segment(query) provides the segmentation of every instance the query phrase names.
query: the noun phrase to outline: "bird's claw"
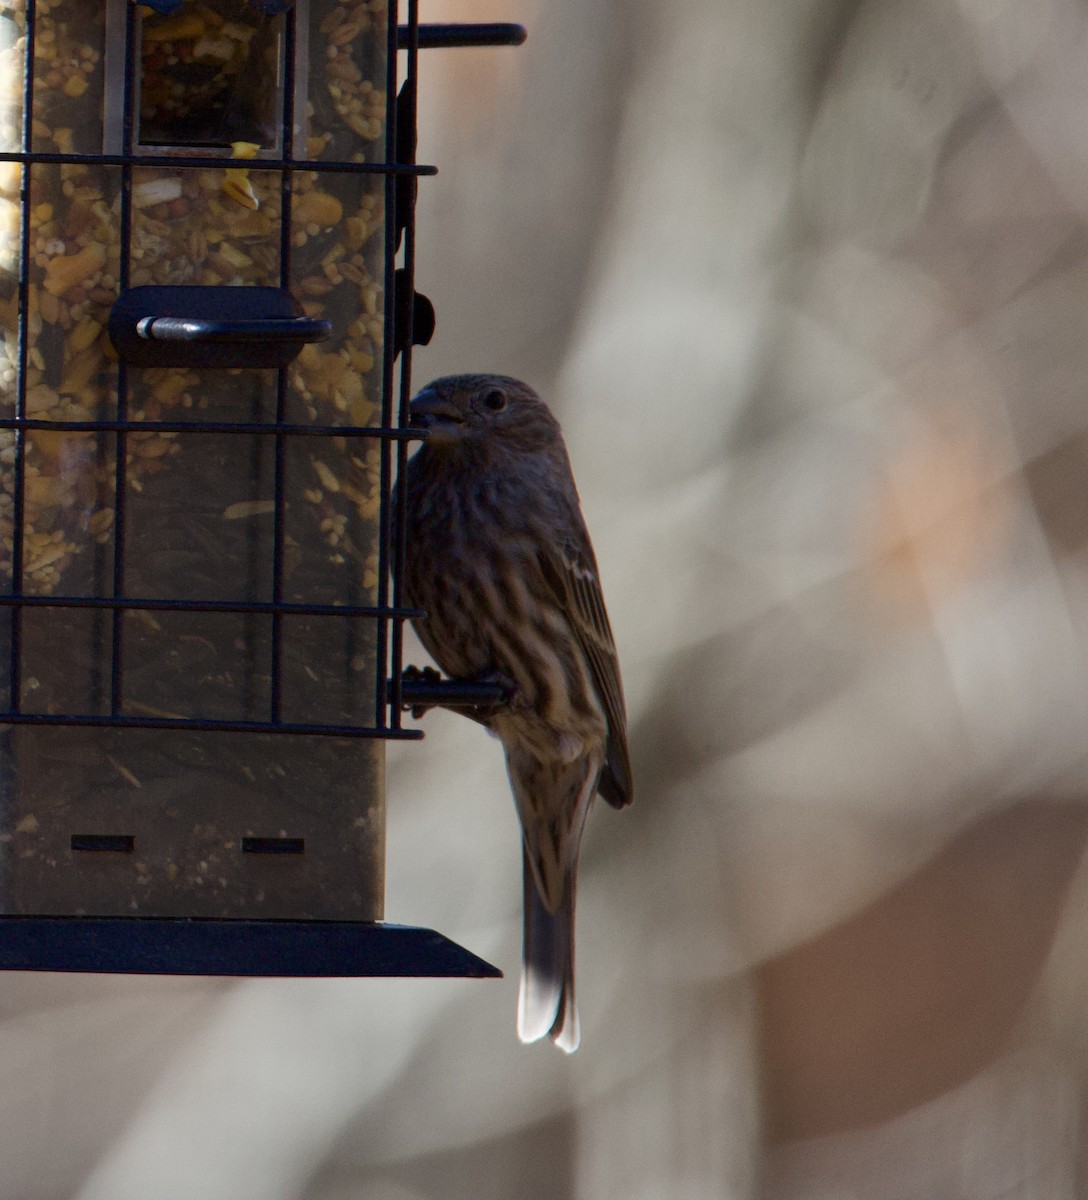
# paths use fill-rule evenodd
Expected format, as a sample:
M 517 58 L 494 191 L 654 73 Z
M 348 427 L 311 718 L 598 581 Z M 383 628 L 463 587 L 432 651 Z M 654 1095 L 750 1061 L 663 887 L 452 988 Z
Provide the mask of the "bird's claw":
M 421 681 L 432 683 L 440 682 L 442 678 L 441 673 L 433 667 L 426 667 L 420 668 L 414 665 L 409 665 L 402 670 L 402 681 L 414 682 Z M 419 720 L 435 705 L 426 703 L 409 704 L 402 705 L 403 709 L 409 711 L 414 720 Z

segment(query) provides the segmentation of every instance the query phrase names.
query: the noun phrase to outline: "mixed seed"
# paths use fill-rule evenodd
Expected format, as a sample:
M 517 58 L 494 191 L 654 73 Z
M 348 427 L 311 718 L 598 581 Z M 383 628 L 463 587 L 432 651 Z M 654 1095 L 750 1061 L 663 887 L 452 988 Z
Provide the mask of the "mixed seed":
M 288 421 L 367 426 L 379 420 L 383 329 L 384 184 L 381 177 L 292 171 L 286 210 L 281 172 L 259 167 L 261 154 L 281 155 L 267 94 L 251 83 L 277 44 L 270 22 L 245 0 L 215 3 L 188 3 L 171 17 L 141 10 L 143 72 L 138 137 L 147 153 L 223 153 L 224 168 L 140 167 L 132 171 L 129 284 L 194 284 L 233 286 L 280 283 L 281 215 L 290 216 L 291 288 L 307 314 L 332 320 L 333 340 L 306 347 L 289 370 Z M 122 168 L 95 163 L 36 163 L 27 167 L 25 293 L 21 288 L 24 200 L 22 165 L 4 161 L 0 166 L 0 414 L 14 415 L 22 371 L 26 415 L 44 421 L 109 420 L 117 414 L 118 367 L 105 325 L 120 288 Z M 28 431 L 23 456 L 23 587 L 43 595 L 67 590 L 66 575 L 78 558 L 110 542 L 114 521 L 114 436 L 105 432 Z M 303 145 L 294 147 L 297 159 L 384 159 L 384 35 L 387 0 L 342 4 L 314 0 Z M 101 154 L 106 46 L 105 5 L 71 0 L 37 0 L 31 147 L 35 152 Z M 347 566 L 368 592 L 378 585 L 373 532 L 379 504 L 379 458 L 372 438 L 305 439 L 310 478 L 298 490 L 334 567 Z M 252 420 L 240 371 L 129 370 L 128 416 L 135 421 L 187 421 L 213 409 L 218 419 Z M 0 0 L 0 151 L 22 147 L 26 0 Z M 138 493 L 157 473 L 183 469 L 185 435 L 151 430 L 127 434 L 126 483 Z M 12 581 L 16 432 L 0 429 L 0 580 Z M 224 520 L 268 518 L 272 498 L 238 495 L 224 500 Z M 20 310 L 25 297 L 26 359 L 20 364 Z

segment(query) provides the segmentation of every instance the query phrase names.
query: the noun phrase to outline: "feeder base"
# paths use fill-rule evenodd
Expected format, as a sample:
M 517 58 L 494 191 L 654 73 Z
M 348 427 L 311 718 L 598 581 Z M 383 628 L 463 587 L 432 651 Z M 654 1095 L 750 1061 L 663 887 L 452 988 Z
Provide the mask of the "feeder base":
M 284 977 L 502 977 L 498 969 L 437 932 L 426 928 L 367 922 L 96 917 L 0 916 L 0 970 L 14 970 L 137 974 Z

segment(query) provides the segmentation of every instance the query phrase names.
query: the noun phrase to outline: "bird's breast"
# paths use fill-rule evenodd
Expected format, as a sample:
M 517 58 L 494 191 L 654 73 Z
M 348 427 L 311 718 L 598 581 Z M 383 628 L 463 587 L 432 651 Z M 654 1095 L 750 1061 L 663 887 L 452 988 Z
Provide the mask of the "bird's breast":
M 532 727 L 525 736 L 550 743 L 551 752 L 566 756 L 574 742 L 605 740 L 607 722 L 586 657 L 540 562 L 548 531 L 541 526 L 530 503 L 484 477 L 470 481 L 436 472 L 409 476 L 408 540 L 404 592 L 410 604 L 426 609 L 427 618 L 413 622 L 424 645 L 447 674 L 459 678 L 492 671 L 511 678 L 518 694 L 504 719 Z

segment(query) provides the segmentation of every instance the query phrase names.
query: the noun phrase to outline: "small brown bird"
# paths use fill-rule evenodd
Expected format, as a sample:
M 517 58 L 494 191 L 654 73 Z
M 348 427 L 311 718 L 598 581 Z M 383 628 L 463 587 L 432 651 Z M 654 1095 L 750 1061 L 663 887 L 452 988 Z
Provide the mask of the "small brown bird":
M 413 623 L 426 649 L 451 678 L 498 681 L 507 688 L 508 703 L 475 715 L 501 740 L 523 836 L 524 938 L 518 1025 L 520 1040 L 531 1043 L 547 1034 L 568 1053 L 578 1048 L 580 1032 L 574 993 L 574 918 L 577 862 L 584 823 L 596 792 L 617 809 L 631 802 L 633 794 L 619 666 L 592 550 L 558 422 L 531 388 L 507 376 L 465 375 L 441 378 L 428 385 L 411 403 L 411 424 L 427 431 L 428 439 L 407 465 L 405 599 L 428 614 Z

